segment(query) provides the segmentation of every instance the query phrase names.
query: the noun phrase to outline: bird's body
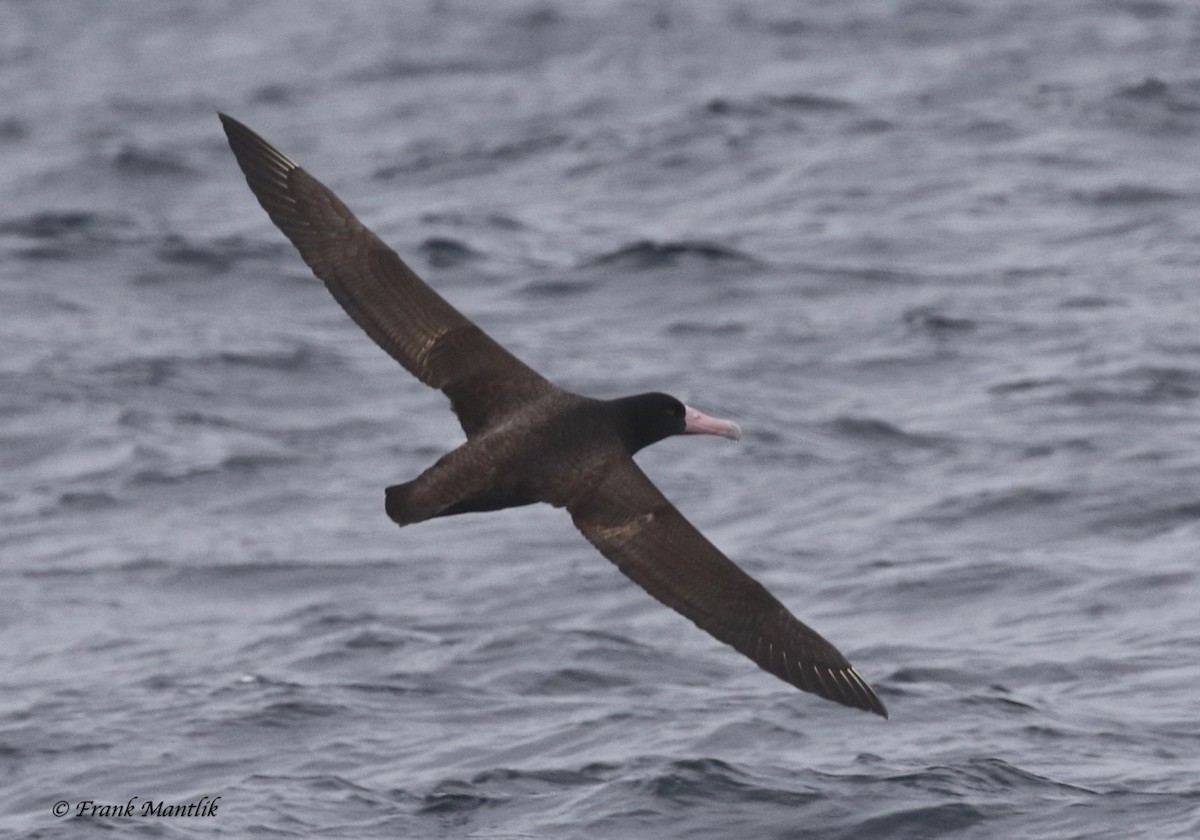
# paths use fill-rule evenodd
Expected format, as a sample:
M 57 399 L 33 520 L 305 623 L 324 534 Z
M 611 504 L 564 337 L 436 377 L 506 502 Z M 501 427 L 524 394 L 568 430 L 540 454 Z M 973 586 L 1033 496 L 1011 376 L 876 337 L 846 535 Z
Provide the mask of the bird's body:
M 412 480 L 386 488 L 385 511 L 398 525 L 409 525 L 435 517 L 496 510 L 542 502 L 566 509 L 583 535 L 624 573 L 665 604 L 790 684 L 847 705 L 887 716 L 874 691 L 833 645 L 795 618 L 779 601 L 702 536 L 656 488 L 631 458 L 640 449 L 676 434 L 703 434 L 739 438 L 737 424 L 708 416 L 663 393 L 647 393 L 611 400 L 590 399 L 559 388 L 511 354 L 436 293 L 351 213 L 335 194 L 243 124 L 221 114 L 230 145 L 256 198 L 345 310 L 371 338 L 419 380 L 446 393 L 468 439 Z
M 398 524 L 411 524 L 428 518 L 459 513 L 491 511 L 543 501 L 558 507 L 567 507 L 578 498 L 581 489 L 594 482 L 606 467 L 606 453 L 614 453 L 621 441 L 601 419 L 606 413 L 604 403 L 559 390 L 522 405 L 485 428 L 481 429 L 411 482 L 386 488 L 386 511 Z

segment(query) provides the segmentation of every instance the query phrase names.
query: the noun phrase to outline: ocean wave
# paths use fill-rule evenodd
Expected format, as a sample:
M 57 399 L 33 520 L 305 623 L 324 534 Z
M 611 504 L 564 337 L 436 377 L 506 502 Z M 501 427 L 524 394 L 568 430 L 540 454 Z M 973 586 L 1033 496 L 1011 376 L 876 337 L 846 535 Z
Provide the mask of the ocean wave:
M 598 289 L 598 283 L 594 280 L 575 278 L 553 279 L 548 278 L 544 279 L 534 279 L 522 285 L 520 289 L 521 293 L 535 297 L 555 298 L 570 297 L 587 293 Z
M 708 322 L 704 321 L 678 320 L 670 323 L 667 327 L 668 334 L 685 336 L 692 335 L 735 336 L 743 334 L 748 331 L 748 326 L 743 322 L 725 320 Z
M 531 128 L 505 140 L 472 143 L 455 149 L 442 142 L 417 143 L 403 153 L 403 162 L 377 168 L 372 173 L 373 178 L 384 181 L 419 172 L 436 172 L 440 177 L 448 179 L 475 176 L 491 171 L 503 164 L 511 164 L 542 156 L 569 143 L 572 135 L 559 131 Z
M 1071 502 L 1077 500 L 1076 493 L 1071 490 L 1051 487 L 1017 485 L 1006 487 L 987 488 L 964 494 L 959 494 L 945 498 L 923 512 L 919 518 L 929 522 L 952 523 L 974 520 L 993 520 L 1030 515 L 1050 517 L 1063 516 L 1063 509 Z
M 1178 402 L 1190 402 L 1200 397 L 1200 370 L 1170 365 L 1134 365 L 1120 370 L 1072 376 L 1022 377 L 992 384 L 988 388 L 989 392 L 999 395 L 1025 396 L 1042 401 L 1085 407 L 1136 405 L 1153 405 Z
M 1167 79 L 1157 76 L 1147 76 L 1141 82 L 1123 85 L 1112 90 L 1094 106 L 1108 124 L 1119 129 L 1156 135 L 1191 134 L 1200 130 L 1200 78 Z
M 643 238 L 587 260 L 584 265 L 626 268 L 633 270 L 648 270 L 671 266 L 686 260 L 698 260 L 704 262 L 738 262 L 757 265 L 756 259 L 740 251 L 714 242 L 699 240 L 657 241 Z
M 149 487 L 165 485 L 177 485 L 198 479 L 221 475 L 242 476 L 261 473 L 273 468 L 294 464 L 300 460 L 299 456 L 293 456 L 272 452 L 268 453 L 240 453 L 227 455 L 211 463 L 189 464 L 170 461 L 159 466 L 136 469 L 127 480 L 132 487 Z
M 1175 190 L 1143 184 L 1118 183 L 1112 186 L 1088 191 L 1076 191 L 1071 194 L 1072 199 L 1081 203 L 1102 207 L 1111 206 L 1153 204 L 1186 200 L 1188 196 Z
M 907 432 L 886 421 L 868 417 L 842 416 L 823 424 L 825 430 L 835 435 L 860 442 L 879 445 L 921 448 L 947 448 L 951 442 L 941 437 Z
M 244 371 L 250 373 L 260 371 L 281 374 L 300 374 L 341 365 L 340 359 L 327 351 L 305 342 L 297 342 L 287 346 L 239 350 L 220 350 L 189 356 L 175 353 L 135 356 L 101 363 L 91 369 L 87 389 L 99 394 L 114 388 L 143 390 L 169 387 L 202 394 L 222 385 L 214 381 L 212 374 L 224 371 L 227 379 L 235 372 Z
M 1200 498 L 1180 499 L 1173 496 L 1166 499 L 1141 499 L 1132 502 L 1128 499 L 1120 499 L 1118 504 L 1106 505 L 1099 516 L 1092 518 L 1089 528 L 1093 533 L 1132 538 L 1142 538 L 1171 531 L 1178 528 L 1193 527 L 1200 522 Z
M 359 83 L 374 83 L 407 80 L 429 76 L 470 76 L 517 70 L 524 64 L 520 62 L 502 62 L 473 58 L 429 58 L 424 60 L 408 56 L 388 58 L 347 74 L 347 80 Z
M 1155 404 L 1167 402 L 1191 401 L 1200 396 L 1200 370 L 1170 366 L 1136 365 L 1123 370 L 1086 377 L 1081 385 L 1074 381 L 1069 383 L 1060 398 L 1064 401 L 1075 405 L 1092 406 L 1121 403 L 1144 404 Z
M 111 492 L 100 490 L 73 490 L 60 493 L 57 498 L 57 508 L 66 511 L 92 511 L 116 507 L 121 504 L 121 500 Z
M 839 280 L 854 280 L 872 283 L 919 284 L 928 281 L 928 276 L 916 272 L 887 266 L 866 264 L 862 265 L 846 264 L 818 264 L 802 263 L 796 268 L 808 275 Z
M 174 149 L 150 149 L 134 144 L 124 144 L 110 158 L 110 163 L 117 173 L 124 177 L 196 177 L 199 173 Z
M 291 699 L 272 702 L 229 721 L 225 724 L 235 728 L 306 729 L 313 719 L 331 718 L 346 714 L 348 710 L 344 705 L 303 699 Z
M 437 815 L 461 815 L 475 811 L 486 806 L 507 802 L 510 797 L 489 796 L 479 791 L 476 786 L 464 782 L 448 781 L 442 783 L 422 797 L 417 813 Z
M 246 367 L 288 373 L 311 370 L 324 365 L 333 358 L 304 342 L 289 347 L 248 351 L 222 351 L 191 360 L 191 364 L 202 366 L 214 364 L 233 367 Z
M 923 332 L 938 337 L 944 337 L 954 334 L 968 332 L 974 330 L 979 325 L 975 320 L 968 318 L 948 315 L 931 306 L 924 306 L 906 310 L 902 317 L 903 323 L 916 331 Z
M 204 269 L 212 273 L 225 273 L 242 261 L 276 255 L 286 250 L 285 244 L 273 242 L 267 244 L 240 236 L 222 237 L 208 240 L 177 234 L 169 234 L 155 250 L 155 258 L 168 265 Z M 165 279 L 162 274 L 140 276 L 158 280 Z
M 14 143 L 27 139 L 30 133 L 29 123 L 13 116 L 0 117 L 0 142 L 10 142 Z
M 855 110 L 855 105 L 849 101 L 835 97 L 806 93 L 793 93 L 791 94 L 762 94 L 748 98 L 739 98 L 717 97 L 709 100 L 704 106 L 705 113 L 718 116 L 736 115 L 740 116 L 761 117 L 780 111 L 789 111 L 813 113 L 838 113 Z
M 452 267 L 480 259 L 483 255 L 460 240 L 447 237 L 428 237 L 418 246 L 418 250 L 432 268 L 443 268 Z
M 0 223 L 0 234 L 8 234 L 36 241 L 36 244 L 15 249 L 19 256 L 32 260 L 69 260 L 95 257 L 96 246 L 133 242 L 136 238 L 136 225 L 131 218 L 120 214 L 102 213 L 89 210 L 67 210 L 42 210 L 23 216 L 11 217 Z
M 509 674 L 504 678 L 504 684 L 512 687 L 518 694 L 542 697 L 547 696 L 563 696 L 586 695 L 592 692 L 610 690 L 636 684 L 639 679 L 617 673 L 577 667 L 564 667 L 551 669 Z

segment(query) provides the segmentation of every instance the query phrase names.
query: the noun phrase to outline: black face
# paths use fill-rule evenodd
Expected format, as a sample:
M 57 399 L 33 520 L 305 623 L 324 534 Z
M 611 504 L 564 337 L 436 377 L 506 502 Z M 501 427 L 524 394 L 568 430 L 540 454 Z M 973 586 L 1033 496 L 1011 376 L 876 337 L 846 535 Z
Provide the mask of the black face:
M 685 430 L 685 407 L 679 400 L 666 394 L 655 392 L 626 397 L 614 401 L 619 413 L 619 425 L 621 436 L 631 454 L 643 448 L 670 436 L 683 434 Z

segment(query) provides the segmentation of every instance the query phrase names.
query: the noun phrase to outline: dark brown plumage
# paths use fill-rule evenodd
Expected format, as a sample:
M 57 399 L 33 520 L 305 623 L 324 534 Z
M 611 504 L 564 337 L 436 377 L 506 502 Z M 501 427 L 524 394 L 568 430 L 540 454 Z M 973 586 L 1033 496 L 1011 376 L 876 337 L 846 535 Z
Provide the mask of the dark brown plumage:
M 613 400 L 596 400 L 561 390 L 516 358 L 438 295 L 350 212 L 334 193 L 241 123 L 223 114 L 219 117 L 247 182 L 263 207 L 350 316 L 373 340 L 419 380 L 446 393 L 468 439 L 410 482 L 386 488 L 386 512 L 401 526 L 441 516 L 545 502 L 566 509 L 583 535 L 625 574 L 662 602 L 788 683 L 842 704 L 888 716 L 875 692 L 833 645 L 795 618 L 776 598 L 705 539 L 656 488 L 631 458 L 639 449 L 672 435 L 694 433 L 738 437 L 737 425 L 701 414 L 664 394 L 644 394 Z

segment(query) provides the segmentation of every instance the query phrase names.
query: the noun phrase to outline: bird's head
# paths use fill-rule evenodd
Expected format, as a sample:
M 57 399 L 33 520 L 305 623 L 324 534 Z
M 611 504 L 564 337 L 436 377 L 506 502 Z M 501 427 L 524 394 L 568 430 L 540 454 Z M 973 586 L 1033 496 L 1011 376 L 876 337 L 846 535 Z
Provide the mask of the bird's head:
M 730 421 L 711 417 L 667 394 L 653 392 L 622 398 L 614 401 L 620 420 L 619 426 L 623 439 L 630 454 L 670 436 L 686 434 L 706 434 L 722 436 L 734 440 L 740 439 L 741 431 L 737 424 Z

